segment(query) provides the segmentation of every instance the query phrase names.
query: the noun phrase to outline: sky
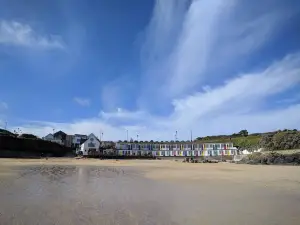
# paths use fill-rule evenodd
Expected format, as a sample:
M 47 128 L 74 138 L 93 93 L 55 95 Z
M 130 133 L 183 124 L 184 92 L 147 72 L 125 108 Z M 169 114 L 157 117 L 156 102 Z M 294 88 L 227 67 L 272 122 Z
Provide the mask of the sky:
M 128 137 L 136 139 L 139 134 L 139 140 L 174 140 L 176 131 L 179 140 L 189 140 L 192 131 L 193 138 L 210 135 L 231 134 L 246 128 L 250 133 L 270 131 L 281 129 L 300 129 L 300 2 L 296 0 L 265 0 L 259 1 L 237 0 L 101 0 L 27 0 L 25 5 L 22 0 L 0 0 L 0 107 L 0 128 L 5 127 L 11 131 L 19 129 L 24 133 L 31 133 L 41 137 L 54 131 L 62 130 L 68 134 L 88 134 L 93 133 L 105 140 L 124 140 Z

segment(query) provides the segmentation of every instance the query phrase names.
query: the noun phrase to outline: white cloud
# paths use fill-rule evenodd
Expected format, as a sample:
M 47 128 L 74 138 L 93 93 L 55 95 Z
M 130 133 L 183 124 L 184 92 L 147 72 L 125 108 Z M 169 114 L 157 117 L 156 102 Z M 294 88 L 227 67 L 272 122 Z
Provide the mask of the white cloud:
M 143 52 L 147 49 L 147 55 L 150 59 L 146 67 L 143 80 L 150 90 L 156 89 L 157 100 L 162 96 L 166 96 L 170 99 L 180 97 L 198 90 L 199 86 L 204 86 L 210 80 L 224 78 L 225 69 L 234 69 L 241 64 L 245 63 L 248 59 L 247 57 L 261 49 L 270 38 L 273 38 L 276 34 L 296 11 L 293 7 L 281 5 L 279 1 L 269 1 L 268 4 L 256 4 L 255 10 L 248 12 L 250 2 L 231 0 L 226 1 L 220 0 L 199 0 L 185 1 L 178 7 L 178 1 L 171 1 L 157 0 L 151 22 L 146 33 L 147 37 L 143 48 Z M 149 98 L 148 93 L 141 98 Z M 181 21 L 176 20 L 176 15 Z M 188 8 L 187 2 L 191 2 Z M 157 61 L 151 60 L 152 58 L 157 59 Z
M 76 97 L 75 96 L 73 100 L 78 104 L 82 106 L 90 106 L 90 100 L 86 98 Z
M 9 21 L 1 20 L 0 23 L 0 44 L 2 44 L 20 46 L 38 48 L 50 49 L 54 48 L 61 49 L 65 48 L 61 38 L 58 36 L 53 35 L 43 36 L 40 35 L 35 31 L 33 29 L 30 25 L 19 23 L 21 22 L 13 21 Z
M 116 108 L 118 109 L 114 112 L 107 112 L 101 111 L 99 115 L 99 116 L 105 120 L 112 119 L 122 119 L 126 120 L 127 119 L 136 119 L 147 118 L 147 114 L 145 112 L 141 111 L 130 111 L 120 108 Z

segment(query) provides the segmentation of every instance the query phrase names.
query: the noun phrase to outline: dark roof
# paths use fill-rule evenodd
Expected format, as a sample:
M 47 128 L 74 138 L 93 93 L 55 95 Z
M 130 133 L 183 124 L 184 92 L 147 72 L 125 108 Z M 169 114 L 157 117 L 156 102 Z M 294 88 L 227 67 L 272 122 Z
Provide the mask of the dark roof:
M 78 134 L 74 134 L 74 136 L 85 137 L 88 135 Z
M 62 131 L 59 131 L 53 134 L 54 137 L 61 136 L 65 137 L 68 135 Z

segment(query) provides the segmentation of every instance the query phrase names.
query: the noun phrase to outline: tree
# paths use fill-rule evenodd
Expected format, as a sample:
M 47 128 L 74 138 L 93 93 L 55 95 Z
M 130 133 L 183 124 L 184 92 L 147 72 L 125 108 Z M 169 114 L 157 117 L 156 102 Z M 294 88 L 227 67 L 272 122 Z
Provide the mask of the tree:
M 240 136 L 244 136 L 244 137 L 248 136 L 248 131 L 246 130 L 242 130 L 238 133 Z

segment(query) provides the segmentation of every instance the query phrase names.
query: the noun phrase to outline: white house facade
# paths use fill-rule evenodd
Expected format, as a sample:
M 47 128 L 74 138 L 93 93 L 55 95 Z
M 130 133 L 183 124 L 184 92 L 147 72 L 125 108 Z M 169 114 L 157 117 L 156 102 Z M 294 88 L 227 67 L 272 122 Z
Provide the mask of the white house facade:
M 87 140 L 83 143 L 81 144 L 80 149 L 82 153 L 84 156 L 91 155 L 96 154 L 94 153 L 99 153 L 100 144 L 101 144 L 99 139 L 98 139 L 93 133 L 89 135 Z

